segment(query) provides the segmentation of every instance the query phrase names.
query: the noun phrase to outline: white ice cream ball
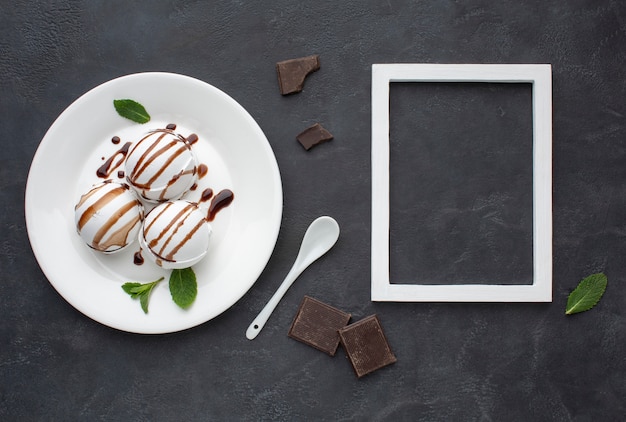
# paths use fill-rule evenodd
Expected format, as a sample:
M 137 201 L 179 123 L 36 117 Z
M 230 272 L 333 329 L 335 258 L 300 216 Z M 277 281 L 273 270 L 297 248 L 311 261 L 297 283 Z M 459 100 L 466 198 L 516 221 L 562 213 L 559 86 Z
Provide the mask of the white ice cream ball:
M 204 258 L 208 250 L 212 229 L 206 218 L 206 211 L 202 210 L 194 203 L 182 200 L 169 201 L 159 205 L 147 214 L 139 236 L 139 242 L 148 259 L 165 269 L 178 269 L 190 267 Z
M 158 129 L 149 133 L 131 147 L 125 160 L 125 172 L 128 183 L 136 190 L 141 197 L 150 202 L 162 202 L 179 199 L 190 189 L 197 180 L 198 166 L 197 158 L 189 143 L 181 136 L 168 129 Z
M 95 250 L 107 253 L 115 252 L 123 249 L 135 241 L 138 235 L 144 215 L 144 209 L 139 199 L 135 193 L 127 184 L 110 181 L 106 181 L 93 186 L 87 193 L 83 194 L 75 207 L 75 222 L 78 233 L 85 243 Z

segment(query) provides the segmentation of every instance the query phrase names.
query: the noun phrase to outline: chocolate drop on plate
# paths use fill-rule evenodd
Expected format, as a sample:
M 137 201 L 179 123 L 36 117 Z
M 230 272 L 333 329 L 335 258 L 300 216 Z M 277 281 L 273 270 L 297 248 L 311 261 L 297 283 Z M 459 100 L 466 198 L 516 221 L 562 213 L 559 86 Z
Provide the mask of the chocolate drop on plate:
M 276 63 L 280 92 L 282 95 L 286 95 L 302 91 L 305 79 L 309 74 L 320 69 L 319 55 L 312 55 L 310 56 L 287 60 Z
M 201 197 L 199 202 L 204 202 L 210 200 L 213 196 L 213 190 L 210 188 L 205 188 L 201 194 Z
M 198 178 L 200 179 L 204 177 L 208 172 L 208 166 L 205 164 L 200 164 L 198 167 Z
M 192 145 L 197 142 L 199 138 L 198 137 L 195 133 L 191 133 L 186 139 L 187 143 L 190 145 Z
M 118 136 L 113 136 L 111 140 L 113 144 L 119 144 L 121 140 Z
M 175 130 L 177 126 L 176 124 L 172 123 L 171 123 L 167 125 L 166 128 L 167 129 L 171 130 Z
M 134 254 L 133 261 L 135 265 L 141 265 L 144 263 L 144 259 L 141 252 L 143 251 L 139 250 Z
M 234 193 L 228 189 L 224 189 L 215 195 L 212 200 L 207 214 L 207 221 L 213 221 L 218 212 L 232 203 L 234 197 Z

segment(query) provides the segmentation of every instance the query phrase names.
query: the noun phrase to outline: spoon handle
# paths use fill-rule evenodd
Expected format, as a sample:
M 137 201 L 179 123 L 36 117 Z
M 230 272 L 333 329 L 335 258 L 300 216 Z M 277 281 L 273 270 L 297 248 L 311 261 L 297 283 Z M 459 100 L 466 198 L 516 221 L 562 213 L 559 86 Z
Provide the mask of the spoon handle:
M 271 298 L 266 305 L 258 315 L 251 323 L 246 332 L 246 337 L 250 340 L 254 339 L 260 332 L 263 327 L 278 304 L 289 288 L 301 273 L 304 269 L 294 264 L 290 271 L 287 275 L 285 279 Z

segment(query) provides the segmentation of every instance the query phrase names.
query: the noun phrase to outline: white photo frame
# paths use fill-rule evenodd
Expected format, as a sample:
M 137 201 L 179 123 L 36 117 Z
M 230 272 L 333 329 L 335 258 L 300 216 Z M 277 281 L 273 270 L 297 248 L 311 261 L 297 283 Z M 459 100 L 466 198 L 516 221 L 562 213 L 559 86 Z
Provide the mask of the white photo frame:
M 372 64 L 372 221 L 371 254 L 371 301 L 418 302 L 552 302 L 552 94 L 551 65 L 547 64 Z M 389 283 L 389 218 L 390 214 L 389 191 L 389 91 L 391 82 L 459 82 L 532 83 L 533 160 L 533 283 L 529 285 L 465 284 L 458 285 L 406 284 Z

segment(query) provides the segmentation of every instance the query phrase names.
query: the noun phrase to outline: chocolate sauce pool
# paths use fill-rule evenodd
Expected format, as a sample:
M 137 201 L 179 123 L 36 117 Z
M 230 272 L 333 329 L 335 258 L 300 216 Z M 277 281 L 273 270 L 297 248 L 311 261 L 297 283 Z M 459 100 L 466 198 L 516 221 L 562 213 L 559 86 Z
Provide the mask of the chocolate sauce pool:
M 144 263 L 144 259 L 142 255 L 142 251 L 141 249 L 135 253 L 133 257 L 133 261 L 135 265 L 141 265 Z
M 228 189 L 224 189 L 215 195 L 212 200 L 207 214 L 207 221 L 213 221 L 220 210 L 226 207 L 231 204 L 234 199 L 234 193 Z

